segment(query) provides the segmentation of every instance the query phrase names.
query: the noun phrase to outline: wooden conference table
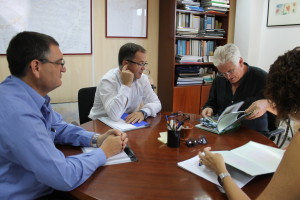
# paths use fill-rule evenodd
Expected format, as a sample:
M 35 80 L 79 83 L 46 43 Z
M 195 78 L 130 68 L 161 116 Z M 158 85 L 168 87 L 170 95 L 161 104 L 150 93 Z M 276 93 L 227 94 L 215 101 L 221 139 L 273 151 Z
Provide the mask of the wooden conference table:
M 198 151 L 207 146 L 211 146 L 213 150 L 229 150 L 240 146 L 251 140 L 257 142 L 275 147 L 274 143 L 259 133 L 242 127 L 234 132 L 219 135 L 196 128 L 192 129 L 193 137 L 198 138 L 201 134 L 207 137 L 208 145 L 199 145 L 195 147 L 187 147 L 182 141 L 179 148 L 171 148 L 157 140 L 160 132 L 166 131 L 165 112 L 154 118 L 149 118 L 145 121 L 151 123 L 151 127 L 136 130 L 127 132 L 129 140 L 129 145 L 132 149 L 139 160 L 135 162 L 100 167 L 95 172 L 87 181 L 77 188 L 69 193 L 75 197 L 86 200 L 91 199 L 113 200 L 118 199 L 126 200 L 143 199 L 155 200 L 164 199 L 188 199 L 214 199 L 212 200 L 226 199 L 226 195 L 220 192 L 216 185 L 177 166 L 177 162 L 188 159 L 198 154 Z M 242 189 L 252 198 L 256 198 L 269 182 L 272 175 L 265 175 L 256 177 L 249 183 Z M 85 123 L 81 126 L 88 130 L 103 133 L 110 128 L 97 120 Z M 81 153 L 80 148 L 64 146 L 60 148 L 66 155 L 72 155 Z M 191 114 L 190 123 L 197 124 L 197 120 L 200 116 Z

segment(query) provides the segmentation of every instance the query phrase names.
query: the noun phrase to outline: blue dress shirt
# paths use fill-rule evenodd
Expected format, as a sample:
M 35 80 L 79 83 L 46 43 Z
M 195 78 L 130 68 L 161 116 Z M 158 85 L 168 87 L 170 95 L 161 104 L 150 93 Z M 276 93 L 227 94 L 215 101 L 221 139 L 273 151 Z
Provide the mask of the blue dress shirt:
M 61 115 L 52 110 L 49 97 L 40 95 L 32 88 L 20 79 L 13 76 L 8 76 L 0 85 L 0 199 L 20 199 L 24 200 L 29 199 L 34 199 L 48 194 L 55 190 L 69 191 L 77 187 L 81 184 L 100 166 L 106 162 L 106 157 L 103 151 L 99 148 L 94 151 L 73 156 L 65 157 L 63 153 L 55 147 L 55 144 L 67 144 L 75 146 L 90 146 L 91 138 L 93 133 L 63 121 Z

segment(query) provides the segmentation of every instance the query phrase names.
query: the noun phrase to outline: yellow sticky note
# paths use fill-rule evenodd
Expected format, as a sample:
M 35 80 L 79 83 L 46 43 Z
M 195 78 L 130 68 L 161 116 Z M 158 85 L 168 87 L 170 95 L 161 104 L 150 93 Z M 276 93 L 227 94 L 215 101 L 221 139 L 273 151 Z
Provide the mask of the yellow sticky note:
M 158 140 L 161 142 L 166 144 L 167 142 L 167 132 L 160 132 L 160 137 L 158 137 Z

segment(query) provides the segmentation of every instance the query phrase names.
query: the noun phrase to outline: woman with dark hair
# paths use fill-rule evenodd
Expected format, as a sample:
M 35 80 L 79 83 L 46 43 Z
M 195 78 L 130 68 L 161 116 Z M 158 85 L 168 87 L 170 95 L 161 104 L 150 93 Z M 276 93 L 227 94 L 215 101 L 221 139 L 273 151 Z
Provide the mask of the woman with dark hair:
M 297 47 L 292 50 L 277 58 L 270 68 L 265 91 L 265 97 L 268 99 L 256 101 L 246 110 L 254 112 L 249 118 L 255 118 L 260 116 L 267 111 L 277 114 L 277 118 L 283 120 L 291 119 L 296 121 L 300 121 L 300 47 Z M 274 200 L 278 199 L 300 199 L 300 191 L 298 185 L 300 181 L 300 172 L 299 168 L 300 164 L 299 154 L 300 150 L 300 134 L 296 134 L 289 145 L 281 162 L 270 182 L 257 199 L 270 199 Z M 234 182 L 227 170 L 222 155 L 210 152 L 211 148 L 207 146 L 204 151 L 199 153 L 200 162 L 213 170 L 220 178 L 223 184 L 223 187 L 227 195 L 228 199 L 235 199 L 240 200 L 249 198 Z

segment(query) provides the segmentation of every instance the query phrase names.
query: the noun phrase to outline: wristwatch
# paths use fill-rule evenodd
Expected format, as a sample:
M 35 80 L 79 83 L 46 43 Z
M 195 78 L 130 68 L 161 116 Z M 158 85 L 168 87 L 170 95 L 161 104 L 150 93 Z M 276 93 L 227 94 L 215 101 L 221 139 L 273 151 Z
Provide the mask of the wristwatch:
M 144 119 L 148 118 L 147 117 L 147 113 L 145 111 L 141 110 L 138 111 L 141 112 L 142 112 L 144 116 Z
M 230 174 L 228 173 L 222 173 L 218 175 L 218 181 L 221 186 L 223 186 L 223 179 L 228 176 L 230 176 Z
M 98 147 L 97 142 L 97 140 L 100 135 L 101 134 L 96 133 L 92 136 L 91 145 L 93 147 Z

